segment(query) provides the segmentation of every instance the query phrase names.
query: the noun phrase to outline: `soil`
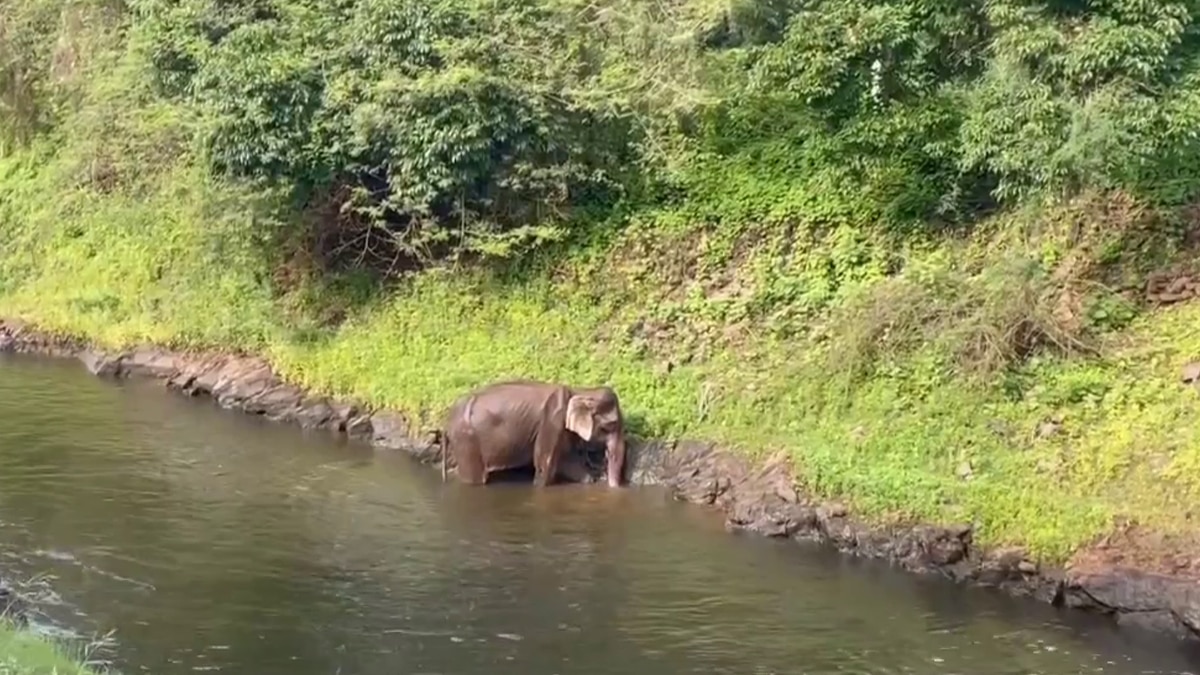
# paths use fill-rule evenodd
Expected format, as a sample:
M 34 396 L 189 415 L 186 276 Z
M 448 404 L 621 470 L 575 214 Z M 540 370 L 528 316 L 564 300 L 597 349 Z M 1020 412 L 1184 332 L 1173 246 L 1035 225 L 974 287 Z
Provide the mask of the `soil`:
M 665 485 L 681 500 L 720 509 L 730 530 L 760 535 L 824 542 L 848 554 L 887 560 L 914 573 L 941 575 L 959 582 L 993 587 L 1060 607 L 1109 615 L 1120 625 L 1166 632 L 1182 639 L 1200 641 L 1200 537 L 1168 537 L 1129 526 L 1081 551 L 1063 568 L 1043 567 L 1018 548 L 986 549 L 974 543 L 971 524 L 873 524 L 859 518 L 841 504 L 817 501 L 799 491 L 788 464 L 781 455 L 757 464 L 708 442 L 628 439 L 626 479 L 632 485 Z M 441 466 L 437 433 L 413 429 L 405 415 L 393 410 L 372 410 L 361 404 L 312 395 L 282 380 L 264 359 L 244 355 L 180 352 L 152 347 L 105 353 L 77 340 L 50 335 L 18 322 L 0 320 L 0 350 L 77 358 L 94 374 L 107 377 L 149 376 L 186 395 L 211 397 L 218 405 L 313 429 L 324 429 L 362 439 L 380 448 L 404 451 L 424 463 Z M 598 480 L 599 462 L 589 462 L 586 448 L 577 449 L 576 465 L 590 468 L 579 480 Z

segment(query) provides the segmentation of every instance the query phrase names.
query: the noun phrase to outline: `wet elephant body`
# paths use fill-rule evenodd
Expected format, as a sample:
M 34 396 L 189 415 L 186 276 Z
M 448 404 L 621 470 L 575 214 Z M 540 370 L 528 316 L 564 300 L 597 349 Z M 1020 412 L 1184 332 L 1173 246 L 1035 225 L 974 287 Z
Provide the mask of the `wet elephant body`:
M 625 434 L 620 402 L 610 387 L 576 388 L 545 382 L 519 380 L 491 384 L 469 393 L 454 403 L 448 411 L 444 429 L 443 475 L 448 454 L 456 461 L 458 480 L 469 484 L 486 485 L 489 474 L 533 465 L 535 485 L 546 486 L 565 473 L 570 480 L 580 480 L 582 468 L 568 456 L 579 439 L 589 444 L 603 443 L 605 450 L 605 472 L 608 484 L 613 487 L 620 486 L 625 460 Z

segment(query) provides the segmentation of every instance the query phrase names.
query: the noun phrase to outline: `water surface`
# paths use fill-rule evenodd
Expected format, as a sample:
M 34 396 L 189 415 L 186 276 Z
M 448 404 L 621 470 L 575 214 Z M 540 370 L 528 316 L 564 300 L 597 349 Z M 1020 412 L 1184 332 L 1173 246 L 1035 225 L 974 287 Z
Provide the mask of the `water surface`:
M 1040 675 L 1195 673 L 1194 655 L 1174 643 L 1119 634 L 1101 620 L 1068 616 L 1038 604 L 892 571 L 882 565 L 849 560 L 822 549 L 725 533 L 715 513 L 674 502 L 660 490 L 564 486 L 539 491 L 520 484 L 473 488 L 441 483 L 439 474 L 398 455 L 216 409 L 210 402 L 169 395 L 157 383 L 99 381 L 70 361 L 0 358 L 0 571 L 48 600 L 46 620 L 88 635 L 114 631 L 112 642 L 99 652 L 126 673 L 347 674 L 461 675 L 886 674 Z

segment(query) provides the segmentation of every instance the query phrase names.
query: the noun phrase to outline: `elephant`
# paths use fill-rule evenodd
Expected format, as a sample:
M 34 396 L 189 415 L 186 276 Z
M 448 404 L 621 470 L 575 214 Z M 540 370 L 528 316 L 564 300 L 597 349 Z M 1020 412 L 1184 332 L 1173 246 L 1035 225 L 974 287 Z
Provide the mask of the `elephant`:
M 442 474 L 445 481 L 447 455 L 453 453 L 460 482 L 474 485 L 487 484 L 488 473 L 534 465 L 534 486 L 545 487 L 564 471 L 563 459 L 572 446 L 572 435 L 588 442 L 603 441 L 605 445 L 607 483 L 611 487 L 620 487 L 625 463 L 626 442 L 623 416 L 617 395 L 611 387 L 579 388 L 532 380 L 513 380 L 490 384 L 462 396 L 448 410 L 442 435 Z

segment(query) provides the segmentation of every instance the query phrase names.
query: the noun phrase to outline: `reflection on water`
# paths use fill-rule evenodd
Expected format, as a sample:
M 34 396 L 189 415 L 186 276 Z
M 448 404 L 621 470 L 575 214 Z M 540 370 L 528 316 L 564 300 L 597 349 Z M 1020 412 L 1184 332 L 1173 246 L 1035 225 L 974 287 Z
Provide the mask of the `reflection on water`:
M 439 475 L 402 457 L 215 409 L 207 402 L 164 395 L 155 383 L 98 381 L 70 362 L 0 360 L 0 572 L 24 579 L 44 574 L 62 601 L 46 609 L 54 620 L 87 633 L 115 629 L 114 660 L 125 672 L 332 673 L 551 675 L 872 673 L 965 674 L 1186 673 L 1189 655 L 1173 644 L 1132 641 L 1098 621 L 1068 624 L 1050 608 L 914 577 L 823 551 L 749 537 L 734 541 L 711 512 L 675 503 L 656 489 L 610 491 L 602 486 L 563 486 L 541 491 L 517 484 L 478 489 L 441 483 Z

